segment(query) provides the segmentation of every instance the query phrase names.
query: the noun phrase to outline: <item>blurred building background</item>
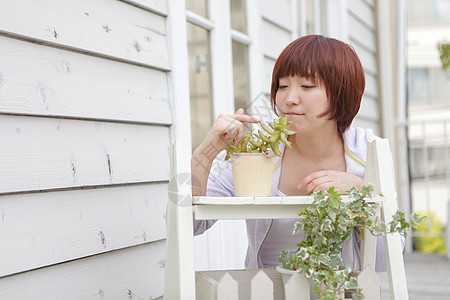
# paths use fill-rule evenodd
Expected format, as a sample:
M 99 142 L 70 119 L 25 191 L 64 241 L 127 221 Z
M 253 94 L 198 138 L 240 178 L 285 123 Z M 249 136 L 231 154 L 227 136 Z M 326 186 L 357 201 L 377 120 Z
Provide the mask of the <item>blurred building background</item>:
M 420 212 L 429 216 L 427 224 L 423 224 L 415 234 L 414 249 L 426 253 L 446 254 L 445 229 L 448 223 L 450 190 L 449 160 L 450 152 L 450 69 L 444 70 L 438 49 L 438 43 L 450 43 L 450 0 L 407 0 L 407 36 L 406 40 L 407 92 L 407 108 L 408 120 L 407 124 L 409 152 L 409 167 L 411 183 L 411 209 Z

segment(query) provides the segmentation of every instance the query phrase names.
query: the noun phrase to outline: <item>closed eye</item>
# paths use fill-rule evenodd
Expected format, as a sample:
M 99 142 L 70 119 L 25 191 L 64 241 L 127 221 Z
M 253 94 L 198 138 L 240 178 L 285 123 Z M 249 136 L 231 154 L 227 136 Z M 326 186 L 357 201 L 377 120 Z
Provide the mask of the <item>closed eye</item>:
M 302 88 L 308 89 L 316 87 L 313 85 L 302 85 Z
M 280 84 L 279 89 L 283 89 L 289 87 L 286 85 L 281 85 Z

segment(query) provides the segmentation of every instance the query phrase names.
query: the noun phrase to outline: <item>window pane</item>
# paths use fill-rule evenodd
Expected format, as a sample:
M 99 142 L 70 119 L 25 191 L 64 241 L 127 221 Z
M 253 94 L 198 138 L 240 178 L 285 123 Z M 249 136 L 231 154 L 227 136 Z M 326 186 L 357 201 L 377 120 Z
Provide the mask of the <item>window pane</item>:
M 445 71 L 440 67 L 434 68 L 429 69 L 430 74 L 431 72 L 430 81 L 431 86 L 430 89 L 432 92 L 432 97 L 431 99 L 432 103 L 441 104 L 450 104 L 450 70 Z
M 443 69 L 438 67 L 439 68 L 413 68 L 408 70 L 409 79 L 408 80 L 408 99 L 411 104 L 443 104 L 447 105 L 450 104 L 450 83 L 449 85 L 450 77 Z
M 191 119 L 192 145 L 195 150 L 202 141 L 212 124 L 211 80 L 209 54 L 209 32 L 193 24 L 187 23 L 188 54 L 189 74 L 190 99 Z
M 248 59 L 248 48 L 247 46 L 234 41 L 232 42 L 233 62 L 233 77 L 234 87 L 235 107 L 236 111 L 239 108 L 244 108 L 246 113 L 250 114 L 250 98 L 249 84 Z
M 450 1 L 448 0 L 433 0 L 432 3 L 432 20 L 436 22 L 450 22 Z
M 430 1 L 428 0 L 408 0 L 407 3 L 407 8 L 408 22 L 411 23 L 424 22 L 428 22 L 430 18 L 431 10 Z
M 191 11 L 206 18 L 208 18 L 208 11 L 207 0 L 186 0 L 186 9 Z
M 230 0 L 230 4 L 231 24 L 231 28 L 238 31 L 245 33 L 247 33 L 246 11 L 245 6 L 245 0 Z
M 450 22 L 450 0 L 407 0 L 408 20 L 409 23 L 431 23 Z
M 408 99 L 410 104 L 426 104 L 429 97 L 428 88 L 428 74 L 427 69 L 419 69 L 408 69 Z

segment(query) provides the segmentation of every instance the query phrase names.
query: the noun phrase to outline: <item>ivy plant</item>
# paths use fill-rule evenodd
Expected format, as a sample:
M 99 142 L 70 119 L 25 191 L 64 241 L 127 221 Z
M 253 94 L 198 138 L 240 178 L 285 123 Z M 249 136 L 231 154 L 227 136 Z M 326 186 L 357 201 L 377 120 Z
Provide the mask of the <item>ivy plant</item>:
M 287 137 L 296 133 L 288 128 L 293 122 L 288 122 L 286 117 L 283 118 L 275 119 L 268 126 L 261 122 L 259 124 L 264 131 L 264 132 L 260 129 L 255 133 L 249 133 L 238 143 L 236 143 L 236 138 L 227 149 L 227 153 L 225 160 L 230 159 L 233 153 L 263 153 L 268 154 L 270 149 L 278 156 L 282 156 L 278 147 L 280 142 L 284 143 L 287 147 L 291 148 L 291 142 L 288 141 Z
M 448 42 L 444 41 L 441 42 L 437 44 L 437 48 L 439 52 L 440 58 L 442 65 L 443 69 L 446 70 L 449 68 L 450 64 L 450 45 Z
M 298 250 L 294 253 L 283 250 L 279 259 L 284 269 L 297 270 L 315 281 L 315 290 L 321 300 L 332 300 L 337 299 L 340 290 L 344 289 L 353 291 L 352 299 L 356 300 L 365 298 L 359 288 L 355 277 L 349 277 L 348 266 L 343 264 L 341 253 L 344 241 L 350 240 L 353 229 L 359 230 L 359 239 L 363 239 L 366 227 L 374 235 L 382 235 L 396 232 L 403 233 L 408 229 L 417 227 L 425 218 L 414 213 L 410 217 L 410 222 L 406 221 L 403 213 L 398 211 L 393 215 L 393 219 L 388 225 L 380 221 L 376 215 L 376 204 L 370 203 L 364 200 L 374 197 L 374 189 L 372 185 L 366 183 L 361 190 L 354 188 L 347 192 L 348 198 L 344 200 L 341 194 L 333 187 L 327 190 L 327 196 L 324 189 L 313 193 L 314 203 L 299 212 L 300 220 L 294 224 L 293 234 L 298 234 L 302 229 L 305 233 L 304 239 L 298 245 Z

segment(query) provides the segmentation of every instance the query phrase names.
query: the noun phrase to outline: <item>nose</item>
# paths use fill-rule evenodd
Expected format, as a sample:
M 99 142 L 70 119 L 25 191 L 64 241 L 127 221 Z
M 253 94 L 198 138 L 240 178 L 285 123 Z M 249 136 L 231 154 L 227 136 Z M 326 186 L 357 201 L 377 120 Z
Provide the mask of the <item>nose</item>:
M 288 93 L 287 96 L 286 100 L 286 104 L 290 106 L 295 106 L 299 104 L 300 103 L 300 99 L 299 94 L 296 88 L 291 88 Z

